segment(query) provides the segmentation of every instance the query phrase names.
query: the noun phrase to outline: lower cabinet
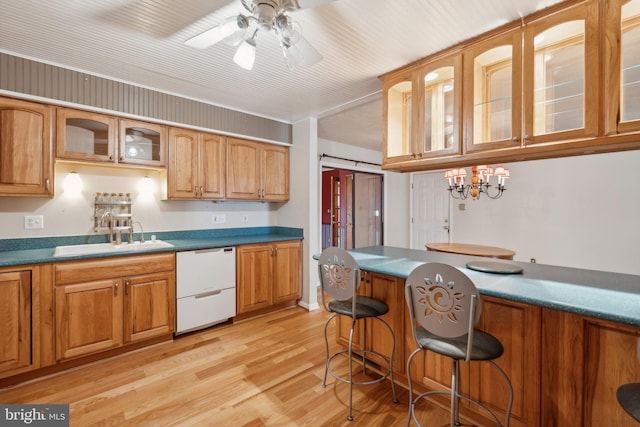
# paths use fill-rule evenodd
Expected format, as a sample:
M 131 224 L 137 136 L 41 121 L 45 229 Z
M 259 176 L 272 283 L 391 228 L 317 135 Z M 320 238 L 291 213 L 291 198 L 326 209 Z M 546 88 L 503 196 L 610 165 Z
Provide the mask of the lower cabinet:
M 55 363 L 53 355 L 52 322 L 49 316 L 53 311 L 50 295 L 51 281 L 51 264 L 41 264 L 0 268 L 0 379 L 8 378 L 20 374 L 29 372 Z M 0 386 L 10 383 L 0 381 Z
M 477 327 L 497 337 L 504 347 L 504 353 L 496 362 L 508 375 L 513 386 L 514 396 L 510 426 L 548 426 L 569 425 L 592 426 L 614 425 L 619 426 L 637 426 L 637 424 L 618 404 L 615 393 L 621 384 L 640 381 L 638 346 L 640 342 L 640 327 L 604 321 L 533 305 L 487 296 L 482 296 L 483 310 Z M 394 330 L 396 337 L 394 372 L 396 381 L 406 383 L 406 360 L 416 347 L 404 296 L 404 279 L 371 272 L 363 272 L 359 294 L 381 299 L 389 305 L 389 311 L 384 317 Z M 508 403 L 508 392 L 503 378 L 492 366 L 483 362 L 461 363 L 460 386 L 462 392 L 481 402 L 503 417 Z M 416 387 L 423 390 L 450 390 L 452 360 L 431 352 L 423 352 L 414 358 L 412 365 L 412 378 Z M 367 325 L 367 347 L 388 355 L 388 333 L 376 322 L 370 321 Z M 461 411 L 480 423 L 492 424 L 481 409 L 461 400 Z M 350 321 L 340 316 L 336 329 L 337 342 L 344 346 L 348 345 Z M 357 326 L 354 336 L 355 348 L 361 348 L 364 336 L 362 327 Z M 444 406 L 448 407 L 448 396 L 436 396 Z
M 576 425 L 588 427 L 593 426 L 637 427 L 638 423 L 620 407 L 617 401 L 616 390 L 622 384 L 640 382 L 640 327 L 629 326 L 549 309 L 542 309 L 542 391 L 541 414 L 543 426 Z
M 60 361 L 103 351 L 136 342 L 171 334 L 175 328 L 175 255 L 171 253 L 128 257 L 114 257 L 109 259 L 71 262 L 55 264 L 55 336 L 56 360 Z
M 286 241 L 244 245 L 236 246 L 237 268 L 236 272 L 237 280 L 237 318 L 247 317 L 247 313 L 258 314 L 293 304 L 301 298 L 302 284 L 302 241 L 297 240 L 293 241 Z
M 29 367 L 32 363 L 32 320 L 31 270 L 17 271 L 0 272 L 0 373 L 12 372 Z

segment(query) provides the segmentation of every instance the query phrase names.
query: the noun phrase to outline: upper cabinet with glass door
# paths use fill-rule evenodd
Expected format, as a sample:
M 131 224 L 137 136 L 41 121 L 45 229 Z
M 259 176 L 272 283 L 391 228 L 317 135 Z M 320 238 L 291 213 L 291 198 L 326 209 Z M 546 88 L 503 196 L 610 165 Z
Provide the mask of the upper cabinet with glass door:
M 463 124 L 466 152 L 507 147 L 520 147 L 522 112 L 522 63 L 521 59 L 522 31 L 518 28 L 501 35 L 475 44 L 464 51 L 464 79 L 465 92 L 463 101 L 465 118 Z
M 121 163 L 159 167 L 165 167 L 167 154 L 167 130 L 166 126 L 150 123 L 123 119 L 119 119 L 119 156 L 118 161 Z
M 599 112 L 598 96 L 600 79 L 599 72 L 598 1 L 591 0 L 527 24 L 524 33 L 524 128 L 523 145 L 558 142 L 594 137 L 598 134 Z
M 605 52 L 607 75 L 605 90 L 607 97 L 607 134 L 623 133 L 640 131 L 640 0 L 608 0 L 606 14 L 607 18 Z
M 167 130 L 165 126 L 151 123 L 122 119 L 112 116 L 85 111 L 66 108 L 57 108 L 56 156 L 58 159 L 120 164 L 140 165 L 154 167 L 166 167 L 166 146 Z
M 56 157 L 61 159 L 115 163 L 114 150 L 117 132 L 117 121 L 115 117 L 84 111 L 57 107 Z
M 385 124 L 384 163 L 390 163 L 427 158 L 459 153 L 461 96 L 461 55 L 457 53 L 431 62 L 397 78 L 386 81 L 384 90 Z

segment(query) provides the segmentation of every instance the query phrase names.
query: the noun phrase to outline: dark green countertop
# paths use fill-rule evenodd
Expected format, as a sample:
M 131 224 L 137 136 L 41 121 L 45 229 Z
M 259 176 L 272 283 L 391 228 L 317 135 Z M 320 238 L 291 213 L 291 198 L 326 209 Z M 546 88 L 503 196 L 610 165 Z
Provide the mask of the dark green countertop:
M 441 262 L 450 264 L 460 269 L 473 280 L 481 294 L 565 311 L 586 316 L 632 325 L 640 326 L 640 276 L 634 275 L 520 262 L 451 254 L 447 253 L 382 246 L 374 246 L 350 250 L 362 270 L 374 272 L 406 279 L 412 270 L 419 265 L 426 262 Z M 465 265 L 471 261 L 486 261 L 517 266 L 522 268 L 523 274 L 506 274 L 484 273 L 469 269 Z

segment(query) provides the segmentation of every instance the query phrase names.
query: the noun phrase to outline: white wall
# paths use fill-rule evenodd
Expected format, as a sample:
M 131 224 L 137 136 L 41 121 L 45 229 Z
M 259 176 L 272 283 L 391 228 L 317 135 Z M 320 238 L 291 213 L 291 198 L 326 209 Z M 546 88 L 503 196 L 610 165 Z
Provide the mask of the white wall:
M 316 196 L 320 188 L 317 155 L 317 119 L 310 118 L 293 124 L 293 145 L 290 149 L 290 201 L 279 206 L 278 215 L 278 225 L 302 228 L 304 233 L 303 248 L 303 292 L 300 305 L 308 309 L 313 310 L 318 308 L 316 287 L 317 277 L 317 262 L 311 257 L 318 252 L 317 248 L 320 243 L 320 235 L 318 231 L 320 224 L 318 201 Z
M 505 164 L 510 169 L 512 178 L 507 181 L 507 190 L 500 200 L 490 200 L 483 197 L 479 200 L 454 201 L 452 209 L 452 241 L 505 247 L 516 251 L 515 260 L 529 262 L 532 257 L 539 263 L 617 272 L 640 274 L 640 189 L 640 150 Z M 460 203 L 465 205 L 465 211 L 458 210 Z
M 0 197 L 0 239 L 80 235 L 93 234 L 93 197 L 96 192 L 130 192 L 134 201 L 132 207 L 134 219 L 140 221 L 146 233 L 156 231 L 266 226 L 277 225 L 277 204 L 254 202 L 166 201 L 159 200 L 163 181 L 158 171 L 108 167 L 92 165 L 73 165 L 65 163 L 57 163 L 55 171 L 55 199 L 43 198 Z M 83 190 L 79 196 L 71 197 L 62 190 L 64 180 L 70 170 L 77 171 L 83 183 Z M 24 229 L 24 215 L 44 215 L 44 229 L 28 230 Z M 146 174 L 150 177 L 156 188 L 155 193 L 150 197 L 145 197 L 139 193 L 137 186 Z M 223 224 L 212 224 L 213 213 L 225 215 L 227 221 Z M 244 224 L 241 219 L 246 214 L 248 221 Z

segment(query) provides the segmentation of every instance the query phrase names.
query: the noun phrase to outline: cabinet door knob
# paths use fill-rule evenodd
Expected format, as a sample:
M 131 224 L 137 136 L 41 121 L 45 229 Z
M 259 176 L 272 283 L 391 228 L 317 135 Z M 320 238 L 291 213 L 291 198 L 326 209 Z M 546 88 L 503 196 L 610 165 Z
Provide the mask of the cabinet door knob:
M 47 178 L 45 180 L 45 189 L 46 191 L 50 191 L 50 180 L 51 179 Z
M 518 141 L 519 143 L 520 139 L 518 136 L 514 136 L 512 139 L 512 141 L 517 143 Z
M 125 282 L 125 295 L 128 295 L 129 293 L 130 281 L 128 280 L 126 281 Z
M 117 296 L 118 294 L 119 282 L 115 282 L 114 287 L 114 296 Z

